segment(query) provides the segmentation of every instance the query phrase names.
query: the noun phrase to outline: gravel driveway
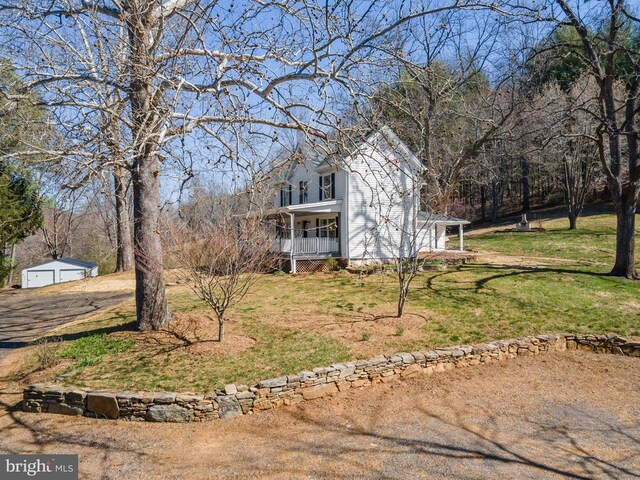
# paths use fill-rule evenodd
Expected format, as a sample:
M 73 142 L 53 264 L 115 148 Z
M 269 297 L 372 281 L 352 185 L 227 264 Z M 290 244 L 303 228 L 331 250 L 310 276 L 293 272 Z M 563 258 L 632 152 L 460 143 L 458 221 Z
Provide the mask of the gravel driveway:
M 469 368 L 340 394 L 330 400 L 325 399 L 232 420 L 197 424 L 154 424 L 14 413 L 0 417 L 0 452 L 51 452 L 80 454 L 81 478 L 217 479 L 222 478 L 363 478 L 367 479 L 448 478 L 463 479 L 494 478 L 543 479 L 552 478 L 640 478 L 640 359 L 578 352 L 517 359 L 502 364 Z
M 37 288 L 30 290 L 6 290 L 0 291 L 0 359 L 12 349 L 23 346 L 43 336 L 48 331 L 57 326 L 71 321 L 79 316 L 91 313 L 101 308 L 113 306 L 126 300 L 132 298 L 132 293 L 120 291 L 112 292 L 95 292 L 51 293 L 45 294 Z

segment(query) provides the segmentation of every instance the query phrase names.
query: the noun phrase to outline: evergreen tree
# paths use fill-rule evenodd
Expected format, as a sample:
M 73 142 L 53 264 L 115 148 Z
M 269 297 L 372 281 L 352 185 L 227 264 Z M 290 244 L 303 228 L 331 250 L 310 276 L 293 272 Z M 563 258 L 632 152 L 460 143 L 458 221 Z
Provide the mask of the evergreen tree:
M 26 145 L 34 145 L 40 142 L 46 129 L 42 129 L 44 113 L 31 96 L 21 94 L 21 84 L 12 64 L 6 60 L 0 58 L 0 286 L 4 285 L 12 270 L 12 252 L 16 243 L 30 235 L 41 225 L 43 218 L 39 193 L 33 178 L 27 169 L 19 165 L 16 159 L 12 159 L 12 153 Z
M 39 193 L 37 187 L 29 173 L 7 161 L 1 161 L 0 166 L 0 286 L 4 284 L 12 269 L 11 251 L 17 242 L 34 233 L 37 228 L 41 225 L 43 218 Z

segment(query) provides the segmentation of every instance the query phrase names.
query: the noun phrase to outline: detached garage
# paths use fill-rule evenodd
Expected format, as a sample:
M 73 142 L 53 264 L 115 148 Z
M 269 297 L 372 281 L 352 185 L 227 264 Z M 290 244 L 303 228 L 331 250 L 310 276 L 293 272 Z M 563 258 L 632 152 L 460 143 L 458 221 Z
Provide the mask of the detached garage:
M 24 269 L 21 276 L 22 282 L 22 288 L 30 288 L 39 287 L 71 281 L 80 280 L 89 277 L 96 277 L 98 274 L 98 267 L 96 264 L 72 258 L 60 258 L 51 261 Z

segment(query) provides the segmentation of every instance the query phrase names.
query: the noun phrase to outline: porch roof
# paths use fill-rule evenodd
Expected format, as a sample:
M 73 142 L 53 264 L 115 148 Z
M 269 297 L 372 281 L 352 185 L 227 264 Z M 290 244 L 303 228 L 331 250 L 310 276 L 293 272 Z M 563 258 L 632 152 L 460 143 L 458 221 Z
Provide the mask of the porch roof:
M 444 225 L 466 225 L 471 223 L 467 220 L 440 214 L 425 212 L 418 212 L 418 221 L 426 223 L 432 223 Z
M 274 208 L 260 212 L 260 215 L 267 216 L 289 213 L 295 214 L 296 213 L 333 213 L 342 211 L 342 204 L 343 202 L 340 198 L 335 200 L 326 200 L 318 202 L 299 204 Z

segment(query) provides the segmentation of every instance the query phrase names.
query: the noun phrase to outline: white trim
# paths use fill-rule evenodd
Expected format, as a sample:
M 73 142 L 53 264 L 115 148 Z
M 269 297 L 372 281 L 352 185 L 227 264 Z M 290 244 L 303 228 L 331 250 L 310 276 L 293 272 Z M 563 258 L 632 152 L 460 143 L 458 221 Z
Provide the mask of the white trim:
M 276 214 L 284 214 L 292 212 L 309 213 L 338 213 L 342 211 L 342 206 L 343 200 L 339 199 L 327 200 L 318 202 L 298 204 L 266 210 L 262 212 L 256 212 L 251 215 L 256 216 L 264 216 Z
M 391 128 L 385 125 L 376 133 L 376 135 L 381 134 L 389 144 L 389 140 L 395 144 L 390 146 L 394 147 L 398 147 L 405 158 L 419 173 L 425 170 L 424 165 L 420 161 L 407 146 L 395 133 Z M 390 139 L 386 137 L 391 137 Z
M 315 171 L 318 175 L 322 175 L 328 173 L 333 173 L 337 172 L 341 170 L 340 166 L 336 163 L 331 163 L 333 164 L 329 164 L 323 165 L 315 169 Z
M 340 235 L 342 235 L 341 244 L 341 255 L 347 259 L 347 263 L 350 263 L 351 256 L 350 233 L 349 229 L 350 225 L 349 204 L 349 200 L 351 173 L 345 170 L 345 189 L 344 193 L 345 201 L 345 205 L 347 205 L 347 212 L 343 212 L 341 215 L 342 224 L 343 222 L 345 227 L 341 228 Z

